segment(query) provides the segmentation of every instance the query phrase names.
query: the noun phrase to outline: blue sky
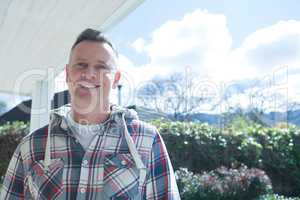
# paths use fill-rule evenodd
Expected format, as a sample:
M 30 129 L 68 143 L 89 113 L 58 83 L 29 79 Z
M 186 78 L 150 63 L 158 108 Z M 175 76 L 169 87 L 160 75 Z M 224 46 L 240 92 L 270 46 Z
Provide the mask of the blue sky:
M 250 0 L 189 0 L 185 1 L 179 0 L 146 0 L 143 4 L 122 21 L 108 33 L 121 52 L 133 58 L 137 62 L 145 62 L 146 57 L 142 55 L 135 55 L 131 48 L 127 44 L 133 42 L 136 38 L 141 37 L 149 38 L 150 34 L 157 28 L 169 20 L 179 20 L 186 14 L 194 11 L 197 9 L 206 10 L 210 12 L 224 14 L 227 18 L 228 27 L 233 38 L 233 47 L 239 46 L 244 39 L 251 33 L 261 28 L 272 25 L 281 20 L 300 20 L 300 12 L 299 14 L 300 1 L 296 0 Z
M 184 72 L 186 66 L 190 67 L 197 81 L 206 80 L 216 85 L 225 85 L 225 89 L 233 84 L 242 84 L 244 93 L 250 92 L 264 86 L 248 84 L 258 81 L 253 80 L 262 79 L 269 80 L 260 82 L 268 82 L 269 92 L 277 89 L 278 84 L 287 90 L 287 98 L 291 101 L 300 101 L 300 83 L 296 80 L 300 75 L 300 15 L 299 10 L 300 2 L 296 0 L 265 0 L 261 1 L 255 0 L 190 0 L 186 1 L 178 0 L 146 0 L 145 2 L 114 28 L 107 33 L 118 48 L 121 55 L 120 64 L 123 69 L 130 74 L 136 85 L 157 75 L 161 76 L 176 72 Z M 240 97 L 238 93 L 232 101 L 245 102 L 245 98 Z M 278 81 L 280 79 L 285 81 Z

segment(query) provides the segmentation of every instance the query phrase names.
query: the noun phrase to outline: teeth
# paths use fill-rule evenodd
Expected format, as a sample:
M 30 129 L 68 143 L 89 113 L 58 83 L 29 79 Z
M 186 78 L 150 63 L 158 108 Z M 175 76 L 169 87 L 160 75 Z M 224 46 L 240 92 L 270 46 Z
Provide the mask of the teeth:
M 93 89 L 91 88 L 96 88 L 97 86 L 93 84 L 91 84 L 87 82 L 80 82 L 79 85 L 86 88 Z
M 91 88 L 95 88 L 95 86 L 87 85 L 86 85 L 82 87 Z

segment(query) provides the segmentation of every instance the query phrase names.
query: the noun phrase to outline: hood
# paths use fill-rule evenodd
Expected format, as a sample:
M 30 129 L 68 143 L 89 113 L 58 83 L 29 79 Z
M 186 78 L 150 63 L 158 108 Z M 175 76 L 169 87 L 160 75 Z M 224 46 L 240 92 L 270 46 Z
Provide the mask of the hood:
M 145 167 L 141 160 L 139 156 L 136 148 L 128 131 L 127 126 L 126 124 L 131 121 L 134 120 L 138 119 L 138 116 L 136 111 L 135 110 L 122 107 L 116 105 L 112 105 L 110 106 L 111 110 L 111 113 L 109 119 L 105 122 L 110 122 L 115 121 L 120 127 L 124 129 L 124 134 L 131 153 L 133 156 L 136 163 L 139 168 L 143 168 L 144 169 Z M 66 117 L 68 113 L 71 109 L 71 104 L 66 105 L 52 111 L 50 115 L 51 117 L 51 121 L 50 126 L 52 126 L 56 123 L 60 123 L 59 122 L 61 119 L 62 121 L 61 127 L 64 123 Z M 45 157 L 44 161 L 47 166 L 51 163 L 50 150 L 50 146 L 51 146 L 49 134 L 48 133 L 46 145 Z M 48 129 L 51 130 L 51 128 Z
M 129 150 L 133 157 L 133 159 L 138 169 L 140 174 L 139 177 L 139 187 L 142 187 L 142 185 L 146 177 L 147 171 L 147 169 L 142 161 L 135 144 L 132 139 L 127 128 L 126 122 L 127 124 L 127 122 L 138 118 L 136 111 L 129 109 L 113 105 L 111 107 L 111 113 L 109 118 L 106 122 L 112 122 L 112 120 L 116 121 L 124 131 L 123 131 Z M 52 111 L 51 115 L 51 123 L 48 125 L 51 126 L 55 123 L 57 118 L 65 119 L 67 115 L 67 113 L 71 110 L 71 106 L 69 104 L 67 105 L 59 108 Z M 47 136 L 46 146 L 45 149 L 44 164 L 44 168 L 47 170 L 49 166 L 50 166 L 52 162 L 51 155 L 51 146 L 50 135 L 50 131 Z M 56 118 L 57 114 L 59 116 L 61 116 Z M 51 127 L 48 129 L 51 130 Z
M 129 109 L 125 107 L 121 107 L 116 105 L 112 105 L 110 106 L 111 112 L 109 119 L 106 121 L 112 121 L 112 120 L 118 123 L 122 122 L 122 115 L 124 114 L 126 121 L 137 120 L 139 119 L 138 116 L 137 112 L 133 109 Z M 55 118 L 55 115 L 57 115 L 61 117 L 63 119 L 65 119 L 69 111 L 70 113 L 71 109 L 71 107 L 70 103 L 59 108 L 52 110 L 50 116 Z

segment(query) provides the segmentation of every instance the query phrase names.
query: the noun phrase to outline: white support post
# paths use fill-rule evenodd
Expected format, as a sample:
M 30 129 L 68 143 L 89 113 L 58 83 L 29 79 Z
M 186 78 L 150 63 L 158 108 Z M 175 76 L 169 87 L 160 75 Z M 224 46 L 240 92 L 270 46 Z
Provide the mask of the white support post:
M 49 78 L 51 79 L 45 80 L 40 80 L 36 81 L 34 89 L 32 93 L 31 117 L 30 122 L 30 132 L 31 132 L 48 124 L 49 123 L 49 119 L 51 107 L 51 102 L 53 97 L 54 85 L 54 79 Z M 48 75 L 54 75 L 50 73 L 49 72 L 48 70 Z

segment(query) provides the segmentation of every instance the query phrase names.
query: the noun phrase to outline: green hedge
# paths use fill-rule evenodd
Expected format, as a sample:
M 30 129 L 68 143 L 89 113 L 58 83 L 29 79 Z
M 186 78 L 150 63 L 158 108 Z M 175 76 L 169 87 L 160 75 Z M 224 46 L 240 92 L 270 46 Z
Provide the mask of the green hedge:
M 287 196 L 300 196 L 300 131 L 298 127 L 278 128 L 268 128 L 257 125 L 236 129 L 232 128 L 224 129 L 215 128 L 206 124 L 189 123 L 181 122 L 170 122 L 154 121 L 153 124 L 157 126 L 164 139 L 173 164 L 175 169 L 179 169 L 179 167 L 183 167 L 196 174 L 200 174 L 206 171 L 214 170 L 221 166 L 229 168 L 237 168 L 244 164 L 250 168 L 255 168 L 262 169 L 270 177 L 272 184 L 274 193 Z M 4 176 L 9 161 L 16 147 L 20 140 L 29 130 L 28 125 L 21 122 L 13 123 L 0 126 L 0 143 L 1 147 L 0 158 L 0 176 Z
M 258 200 L 300 200 L 300 198 L 290 198 L 282 196 L 275 194 L 270 194 L 266 195 L 262 195 L 259 199 L 258 197 Z
M 22 122 L 14 122 L 12 123 L 8 123 L 4 125 L 0 126 L 0 175 L 1 179 L 5 174 L 10 160 L 17 146 L 24 135 L 29 132 L 29 125 Z
M 258 125 L 254 125 L 238 130 L 233 128 L 221 129 L 210 126 L 206 124 L 201 124 L 186 122 L 163 122 L 158 120 L 151 123 L 157 126 L 164 139 L 175 169 L 182 167 L 186 168 L 195 173 L 200 173 L 213 170 L 221 166 L 232 167 L 237 167 L 244 164 L 250 168 L 258 168 L 264 170 L 270 178 L 272 183 L 274 192 L 280 194 L 287 196 L 300 196 L 300 129 L 296 127 L 280 128 L 268 128 Z

